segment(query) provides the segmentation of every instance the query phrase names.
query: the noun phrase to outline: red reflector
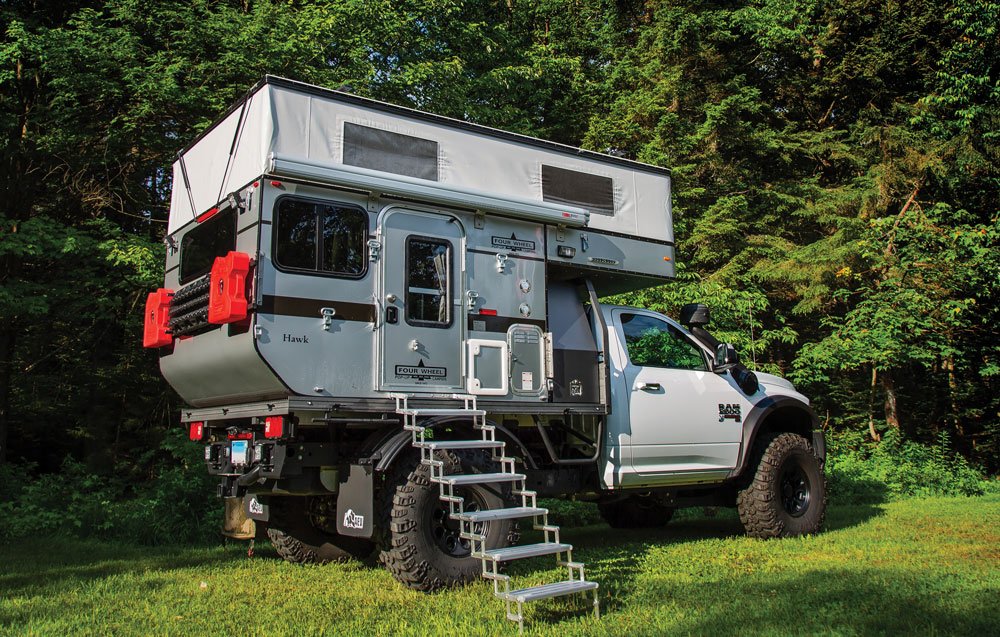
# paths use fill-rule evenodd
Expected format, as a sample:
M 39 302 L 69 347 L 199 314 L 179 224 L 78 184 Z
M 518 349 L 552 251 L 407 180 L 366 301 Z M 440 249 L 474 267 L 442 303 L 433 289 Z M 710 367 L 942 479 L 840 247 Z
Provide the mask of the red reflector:
M 219 212 L 219 207 L 214 207 L 199 215 L 196 219 L 196 223 L 201 223 L 209 219 L 215 215 Z
M 253 181 L 253 188 L 255 188 L 255 189 L 259 187 L 259 181 L 255 181 L 254 183 Z
M 279 181 L 273 180 L 275 181 L 270 181 L 270 185 L 274 187 L 282 187 L 283 185 L 281 181 Z
M 173 340 L 169 330 L 170 306 L 173 290 L 161 288 L 148 295 L 145 310 L 145 317 L 143 339 L 143 347 L 148 348 L 157 348 L 172 344 Z
M 565 212 L 561 215 L 565 218 L 569 218 L 573 216 L 571 213 Z
M 216 257 L 212 268 L 210 278 L 208 322 L 212 324 L 223 324 L 235 322 L 245 319 L 248 314 L 248 305 L 246 297 L 246 281 L 250 264 L 249 254 L 231 251 L 224 257 Z
M 496 316 L 498 315 L 498 311 L 494 309 L 490 309 L 482 308 L 478 311 L 482 315 L 492 316 Z
M 283 417 L 279 416 L 270 416 L 265 418 L 265 423 L 264 434 L 265 438 L 280 438 L 284 432 L 283 423 L 284 425 Z
M 242 432 L 238 433 L 233 433 L 227 434 L 228 440 L 250 440 L 253 438 L 253 434 L 250 432 Z
M 201 441 L 204 436 L 204 423 L 200 421 L 190 422 L 189 435 L 190 440 L 195 441 Z

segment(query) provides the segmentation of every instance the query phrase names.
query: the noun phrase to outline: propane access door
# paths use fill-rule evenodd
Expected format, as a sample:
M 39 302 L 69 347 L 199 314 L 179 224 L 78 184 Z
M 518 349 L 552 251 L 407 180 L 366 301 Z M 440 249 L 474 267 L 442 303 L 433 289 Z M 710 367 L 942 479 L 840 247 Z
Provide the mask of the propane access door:
M 465 325 L 464 286 L 464 229 L 455 216 L 398 209 L 392 209 L 383 214 L 381 225 L 381 279 L 383 311 L 380 343 L 381 389 L 389 391 L 425 392 L 459 392 L 464 384 L 463 361 L 462 355 Z

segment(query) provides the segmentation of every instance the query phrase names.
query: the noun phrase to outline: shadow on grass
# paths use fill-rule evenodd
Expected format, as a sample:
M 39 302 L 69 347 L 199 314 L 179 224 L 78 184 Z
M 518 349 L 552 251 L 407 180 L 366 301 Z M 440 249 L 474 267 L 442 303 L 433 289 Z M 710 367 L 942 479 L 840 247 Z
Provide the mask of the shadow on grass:
M 85 582 L 123 574 L 210 566 L 245 559 L 246 550 L 238 546 L 192 547 L 176 546 L 150 547 L 53 537 L 16 541 L 0 546 L 0 560 L 5 564 L 0 576 L 0 590 L 12 596 L 36 589 L 72 587 Z

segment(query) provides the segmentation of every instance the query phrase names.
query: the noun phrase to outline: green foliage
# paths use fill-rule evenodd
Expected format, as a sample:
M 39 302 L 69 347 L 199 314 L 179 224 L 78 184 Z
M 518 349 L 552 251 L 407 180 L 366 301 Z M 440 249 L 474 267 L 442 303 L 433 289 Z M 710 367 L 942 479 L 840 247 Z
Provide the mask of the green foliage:
M 138 482 L 129 467 L 118 466 L 111 476 L 94 474 L 83 464 L 67 458 L 57 473 L 36 474 L 30 465 L 0 464 L 0 513 L 6 521 L 0 529 L 0 540 L 8 541 L 39 536 L 93 538 L 153 545 L 200 542 L 216 539 L 221 525 L 221 502 L 213 495 L 213 483 L 200 467 L 200 447 L 182 439 L 179 434 L 167 438 L 153 454 L 157 458 L 142 464 L 153 467 L 148 478 Z
M 1000 492 L 1000 481 L 985 478 L 980 470 L 952 450 L 947 433 L 942 433 L 935 444 L 923 444 L 903 440 L 896 430 L 887 433 L 880 443 L 868 443 L 848 435 L 834 437 L 829 449 L 826 470 L 831 501 L 844 504 L 869 504 L 907 497 L 948 496 L 969 496 Z

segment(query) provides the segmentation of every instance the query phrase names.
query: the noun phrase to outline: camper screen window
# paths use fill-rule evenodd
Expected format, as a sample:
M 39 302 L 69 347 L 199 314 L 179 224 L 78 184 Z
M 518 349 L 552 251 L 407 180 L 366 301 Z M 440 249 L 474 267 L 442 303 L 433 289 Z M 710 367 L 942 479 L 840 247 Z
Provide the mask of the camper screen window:
M 356 124 L 345 122 L 343 160 L 344 164 L 434 181 L 438 181 L 438 146 L 437 142 L 416 137 Z
M 614 215 L 614 191 L 612 178 L 566 169 L 543 165 L 541 166 L 543 200 L 547 202 L 566 204 L 583 208 L 593 213 L 608 215 Z
M 276 212 L 275 227 L 276 242 L 275 262 L 281 269 L 304 270 L 348 277 L 361 277 L 364 273 L 368 262 L 366 249 L 368 216 L 361 208 L 287 197 L 279 201 Z
M 420 237 L 410 237 L 407 242 L 407 250 L 406 319 L 408 324 L 432 327 L 446 327 L 451 324 L 449 293 L 451 262 L 450 242 Z
M 216 257 L 224 256 L 236 248 L 236 212 L 234 208 L 227 208 L 188 231 L 181 240 L 180 269 L 180 282 L 184 284 L 196 277 L 209 273 Z

